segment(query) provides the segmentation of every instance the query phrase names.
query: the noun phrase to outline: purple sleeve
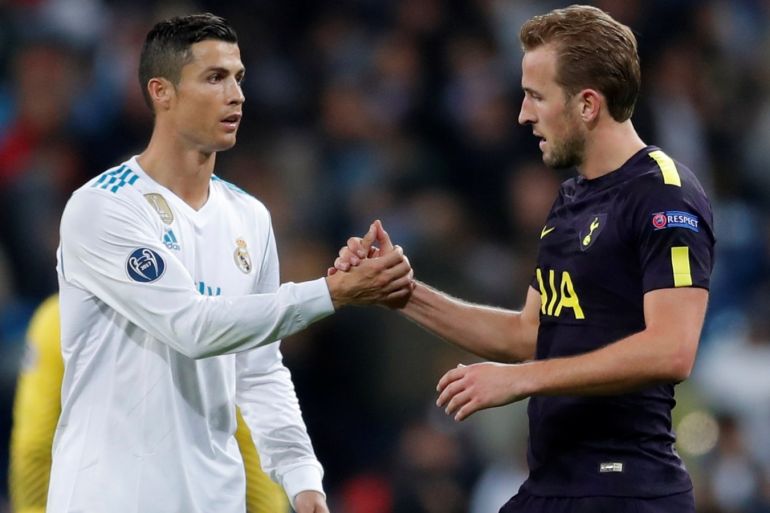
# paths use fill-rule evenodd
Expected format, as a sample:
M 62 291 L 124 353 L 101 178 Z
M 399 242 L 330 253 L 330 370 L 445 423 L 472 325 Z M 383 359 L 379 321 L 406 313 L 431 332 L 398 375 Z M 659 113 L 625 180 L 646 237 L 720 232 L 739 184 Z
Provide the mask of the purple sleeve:
M 686 182 L 681 186 L 667 185 L 659 181 L 640 188 L 629 199 L 632 225 L 631 232 L 635 235 L 644 292 L 662 288 L 685 287 L 709 288 L 710 276 L 713 266 L 714 240 L 712 211 L 708 200 L 701 188 Z

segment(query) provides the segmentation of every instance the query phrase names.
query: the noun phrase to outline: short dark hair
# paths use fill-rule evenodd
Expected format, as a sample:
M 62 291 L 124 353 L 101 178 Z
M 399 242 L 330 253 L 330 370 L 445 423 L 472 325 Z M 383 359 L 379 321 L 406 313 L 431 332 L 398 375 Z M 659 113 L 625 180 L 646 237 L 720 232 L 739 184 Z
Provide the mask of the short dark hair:
M 573 5 L 563 9 L 556 9 L 544 15 L 534 17 L 525 23 L 520 32 L 520 41 L 525 52 L 547 44 L 554 44 L 558 55 L 556 79 L 570 97 L 585 88 L 594 88 L 605 96 L 611 116 L 619 122 L 629 119 L 633 113 L 641 83 L 641 77 L 636 38 L 630 28 L 617 21 L 604 11 L 592 6 Z
M 231 43 L 237 43 L 237 36 L 233 28 L 222 18 L 210 13 L 204 13 L 170 18 L 159 22 L 148 33 L 140 55 L 138 76 L 144 98 L 148 106 L 153 109 L 152 102 L 147 87 L 149 80 L 156 77 L 162 77 L 167 79 L 175 85 L 179 83 L 182 67 L 190 61 L 192 56 L 190 47 L 195 43 L 207 40 L 219 40 Z

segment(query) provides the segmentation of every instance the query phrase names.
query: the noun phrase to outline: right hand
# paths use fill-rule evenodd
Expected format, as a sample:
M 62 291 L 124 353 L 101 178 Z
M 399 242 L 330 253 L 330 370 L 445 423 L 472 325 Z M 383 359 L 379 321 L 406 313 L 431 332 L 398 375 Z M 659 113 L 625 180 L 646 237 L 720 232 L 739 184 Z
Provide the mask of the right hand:
M 350 237 L 347 245 L 340 250 L 340 256 L 335 261 L 335 267 L 328 270 L 327 281 L 335 308 L 348 304 L 380 304 L 393 308 L 401 308 L 406 304 L 414 288 L 413 272 L 408 258 L 404 256 L 401 248 L 392 244 L 388 235 L 379 221 L 374 221 L 364 238 Z M 380 245 L 375 247 L 375 241 Z
M 293 507 L 297 513 L 330 513 L 324 496 L 319 492 L 311 490 L 307 490 L 301 492 L 296 495 Z
M 350 237 L 347 242 L 347 245 L 342 247 L 339 251 L 339 255 L 334 263 L 334 267 L 330 267 L 327 272 L 328 277 L 334 274 L 338 271 L 348 271 L 353 267 L 358 266 L 365 258 L 375 258 L 393 251 L 394 247 L 387 232 L 384 229 L 380 221 L 376 220 L 371 224 L 367 233 L 362 237 Z

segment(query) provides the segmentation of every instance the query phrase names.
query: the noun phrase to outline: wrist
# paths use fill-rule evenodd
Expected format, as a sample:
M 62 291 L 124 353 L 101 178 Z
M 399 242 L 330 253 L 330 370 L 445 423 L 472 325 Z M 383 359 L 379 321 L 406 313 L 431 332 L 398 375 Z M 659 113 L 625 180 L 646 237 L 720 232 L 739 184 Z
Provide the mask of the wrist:
M 340 282 L 343 278 L 344 273 L 338 272 L 325 277 L 327 287 L 329 291 L 329 295 L 335 312 L 347 303 L 340 297 Z
M 528 397 L 540 395 L 543 389 L 542 378 L 547 375 L 547 370 L 543 367 L 547 366 L 547 360 L 533 361 L 512 365 L 528 368 L 524 379 L 518 378 L 517 386 L 520 388 L 519 393 L 524 397 Z

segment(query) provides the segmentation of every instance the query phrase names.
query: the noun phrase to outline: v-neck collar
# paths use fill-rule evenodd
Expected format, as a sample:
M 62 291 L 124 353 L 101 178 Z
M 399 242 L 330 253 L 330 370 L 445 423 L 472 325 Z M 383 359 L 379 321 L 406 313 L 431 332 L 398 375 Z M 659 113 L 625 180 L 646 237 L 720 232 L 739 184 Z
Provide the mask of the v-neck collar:
M 151 184 L 153 188 L 159 189 L 163 196 L 167 198 L 173 204 L 174 208 L 180 210 L 183 215 L 197 223 L 202 223 L 209 219 L 214 211 L 216 210 L 215 205 L 219 201 L 218 188 L 212 186 L 212 179 L 209 180 L 208 197 L 205 203 L 200 209 L 196 210 L 192 207 L 175 193 L 152 178 L 141 166 L 137 161 L 138 156 L 133 156 L 129 161 L 129 165 L 141 178 Z

